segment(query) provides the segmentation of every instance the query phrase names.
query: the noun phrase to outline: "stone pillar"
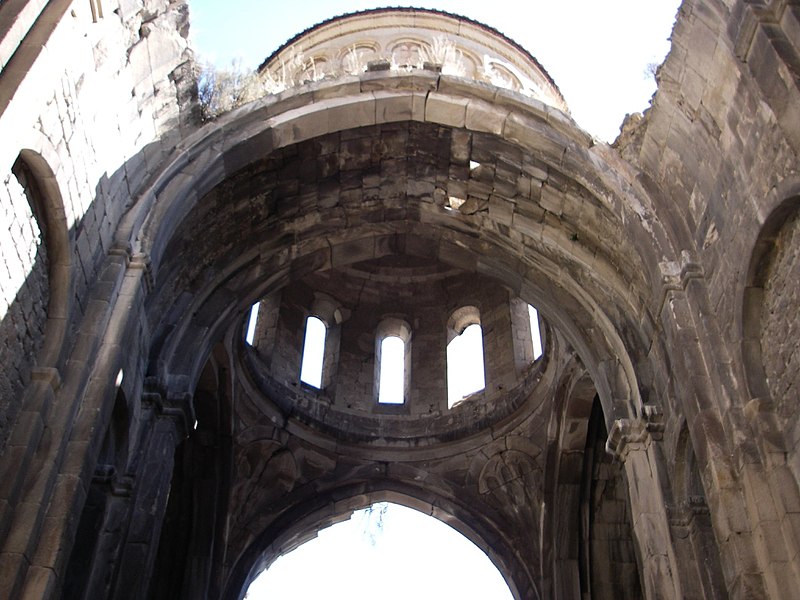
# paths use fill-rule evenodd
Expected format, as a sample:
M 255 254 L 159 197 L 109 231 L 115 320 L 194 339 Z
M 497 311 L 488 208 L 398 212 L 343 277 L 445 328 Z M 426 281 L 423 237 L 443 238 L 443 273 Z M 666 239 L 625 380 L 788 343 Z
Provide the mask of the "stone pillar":
M 183 409 L 165 405 L 159 393 L 145 393 L 143 400 L 144 410 L 150 414 L 141 420 L 149 423 L 147 436 L 140 446 L 141 459 L 136 477 L 136 493 L 133 499 L 127 535 L 121 555 L 119 574 L 113 597 L 131 600 L 148 597 L 148 584 L 151 580 L 158 549 L 163 519 L 166 508 L 173 473 L 175 448 L 188 430 L 187 416 Z M 188 400 L 179 405 L 189 406 Z
M 624 463 L 628 484 L 634 535 L 641 563 L 643 587 L 647 600 L 670 600 L 682 598 L 676 558 L 672 543 L 665 501 L 662 492 L 658 475 L 658 465 L 653 441 L 660 438 L 663 426 L 658 419 L 660 415 L 654 406 L 646 406 L 644 416 L 636 420 L 622 419 L 613 422 L 605 449 Z
M 104 514 L 91 571 L 83 597 L 88 599 L 108 597 L 110 587 L 113 581 L 115 567 L 119 563 L 120 547 L 124 532 L 123 525 L 129 515 L 130 505 L 131 482 L 127 481 L 123 484 L 112 484 Z
M 782 485 L 770 490 L 770 483 L 762 479 L 765 466 L 758 457 L 758 445 L 765 449 L 780 442 L 782 435 L 767 416 L 772 410 L 757 401 L 743 407 L 734 402 L 743 390 L 727 367 L 732 361 L 714 319 L 708 317 L 716 313 L 709 303 L 707 283 L 699 259 L 684 251 L 680 265 L 664 263 L 664 298 L 660 312 L 670 347 L 681 349 L 672 364 L 674 379 L 683 383 L 675 388 L 690 431 L 719 549 L 725 583 L 730 598 L 782 597 L 796 589 L 796 552 L 794 542 L 785 543 L 784 532 L 791 529 L 793 517 L 774 510 Z M 800 503 L 795 496 L 786 503 L 800 513 Z M 769 469 L 773 448 L 766 451 L 762 460 Z M 780 449 L 776 455 L 785 457 Z

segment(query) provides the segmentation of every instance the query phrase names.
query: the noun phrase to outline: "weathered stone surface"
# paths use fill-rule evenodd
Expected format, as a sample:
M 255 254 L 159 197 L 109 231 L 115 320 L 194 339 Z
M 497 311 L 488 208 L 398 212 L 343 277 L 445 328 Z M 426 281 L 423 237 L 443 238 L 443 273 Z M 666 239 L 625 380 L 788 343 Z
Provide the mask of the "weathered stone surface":
M 126 0 L 114 11 L 93 1 L 64 16 L 61 3 L 11 2 L 1 6 L 0 47 L 0 164 L 0 365 L 0 596 L 11 598 L 236 598 L 260 568 L 354 510 L 378 500 L 397 500 L 455 525 L 490 553 L 519 598 L 789 598 L 800 586 L 800 478 L 798 160 L 798 10 L 791 4 L 684 0 L 651 110 L 628 119 L 614 147 L 598 144 L 574 125 L 556 88 L 534 60 L 497 32 L 452 15 L 415 9 L 386 9 L 337 18 L 303 33 L 320 60 L 291 62 L 290 82 L 273 68 L 293 49 L 284 46 L 264 68 L 284 89 L 202 126 L 196 123 L 186 3 Z M 484 387 L 448 402 L 448 343 L 479 324 Z M 385 338 L 403 344 L 400 403 L 380 402 Z M 309 316 L 325 323 L 319 387 L 300 376 Z M 437 59 L 421 41 L 444 30 L 460 52 Z M 538 308 L 544 354 L 535 360 L 528 302 Z M 500 62 L 465 63 L 474 47 L 517 64 L 505 75 Z M 396 40 L 396 46 L 355 45 L 357 39 Z M 251 341 L 244 340 L 250 313 L 259 315 Z M 102 18 L 103 34 L 78 35 Z

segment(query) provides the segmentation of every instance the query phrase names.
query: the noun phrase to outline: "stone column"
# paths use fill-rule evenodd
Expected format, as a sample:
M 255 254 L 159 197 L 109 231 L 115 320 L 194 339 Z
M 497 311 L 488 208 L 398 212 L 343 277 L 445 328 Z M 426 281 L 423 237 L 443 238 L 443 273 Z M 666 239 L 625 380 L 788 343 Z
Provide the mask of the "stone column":
M 107 499 L 91 569 L 83 596 L 83 598 L 107 598 L 113 581 L 115 567 L 119 562 L 120 548 L 124 534 L 124 523 L 128 520 L 130 508 L 131 481 L 115 482 L 111 484 Z
M 158 393 L 145 393 L 143 399 L 144 409 L 150 413 L 143 421 L 149 421 L 149 433 L 140 446 L 142 456 L 136 476 L 136 493 L 132 501 L 130 520 L 120 562 L 120 568 L 115 591 L 113 597 L 131 599 L 148 597 L 148 584 L 151 580 L 173 473 L 175 448 L 188 430 L 187 415 L 183 409 L 166 405 Z M 178 406 L 189 406 L 188 401 L 169 403 Z
M 663 426 L 658 420 L 659 414 L 655 407 L 646 406 L 644 416 L 636 420 L 622 419 L 613 422 L 605 449 L 623 462 L 627 478 L 635 541 L 639 554 L 643 576 L 642 583 L 647 600 L 674 600 L 682 597 L 676 558 L 672 543 L 666 507 L 658 475 L 658 465 L 653 441 L 660 438 Z

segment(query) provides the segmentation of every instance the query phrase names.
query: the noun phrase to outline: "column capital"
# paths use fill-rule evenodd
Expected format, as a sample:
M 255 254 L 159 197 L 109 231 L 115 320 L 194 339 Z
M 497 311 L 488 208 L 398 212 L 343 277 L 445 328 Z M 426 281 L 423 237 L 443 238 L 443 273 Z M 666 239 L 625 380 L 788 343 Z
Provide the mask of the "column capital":
M 613 456 L 623 462 L 631 450 L 646 449 L 651 442 L 661 440 L 664 431 L 663 412 L 656 405 L 648 404 L 643 406 L 641 417 L 634 419 L 618 419 L 613 422 L 606 444 L 606 451 Z
M 606 451 L 620 461 L 624 462 L 629 452 L 644 446 L 649 442 L 649 436 L 645 426 L 641 419 L 618 419 L 613 422 L 606 444 Z
M 195 417 L 193 403 L 193 396 L 188 392 L 183 391 L 165 392 L 158 384 L 156 378 L 148 378 L 145 382 L 145 390 L 141 396 L 143 405 L 148 406 L 153 410 L 156 418 L 173 420 L 179 435 L 186 436 L 194 429 Z

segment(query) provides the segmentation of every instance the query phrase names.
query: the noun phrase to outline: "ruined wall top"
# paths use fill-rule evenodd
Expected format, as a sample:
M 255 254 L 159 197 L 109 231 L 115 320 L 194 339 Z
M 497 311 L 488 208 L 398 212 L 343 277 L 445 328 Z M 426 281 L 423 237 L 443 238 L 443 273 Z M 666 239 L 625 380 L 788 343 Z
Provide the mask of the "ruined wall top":
M 445 74 L 464 77 L 519 92 L 567 112 L 568 108 L 557 86 L 537 60 L 525 49 L 496 30 L 467 18 L 440 11 L 414 8 L 380 8 L 336 17 L 315 25 L 286 42 L 264 61 L 259 70 L 273 93 L 307 82 L 358 74 L 368 70 L 391 70 L 406 71 L 423 68 L 438 70 Z

